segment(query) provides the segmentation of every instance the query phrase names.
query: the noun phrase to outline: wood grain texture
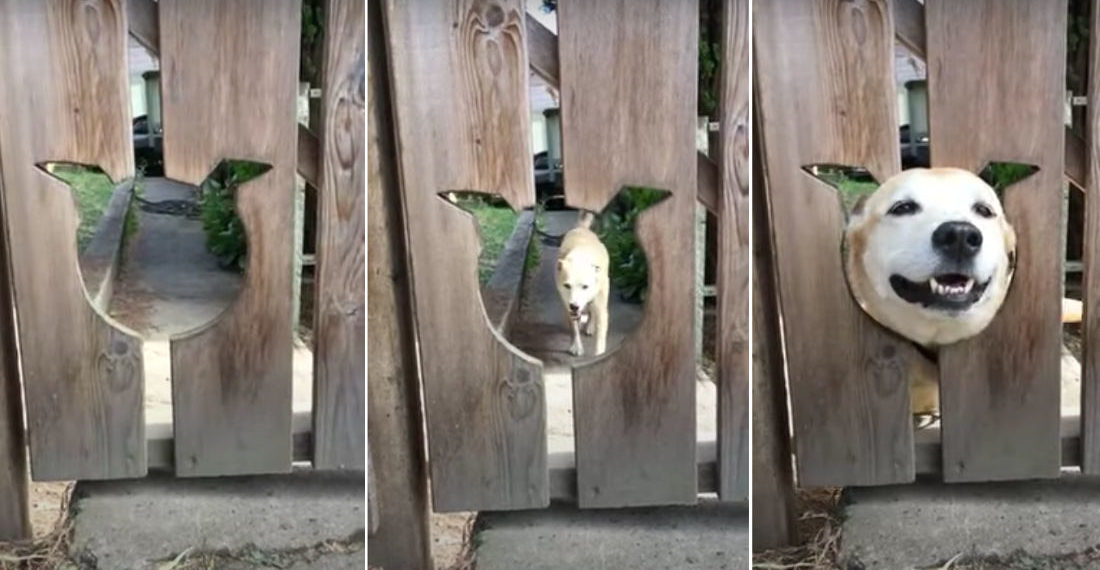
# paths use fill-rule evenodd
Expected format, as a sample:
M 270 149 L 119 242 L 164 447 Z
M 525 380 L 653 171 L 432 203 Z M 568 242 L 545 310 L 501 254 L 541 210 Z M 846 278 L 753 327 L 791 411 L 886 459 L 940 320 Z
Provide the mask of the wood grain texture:
M 367 96 L 367 222 L 368 368 L 368 439 L 377 495 L 385 498 L 384 505 L 376 503 L 378 524 L 375 534 L 368 539 L 368 561 L 371 566 L 386 568 L 431 568 L 427 469 L 423 450 L 424 435 L 421 411 L 417 355 L 405 230 L 386 65 L 387 58 L 383 31 L 381 2 L 371 1 L 368 5 Z
M 365 440 L 365 309 L 364 305 L 365 171 L 365 10 L 363 0 L 329 0 L 326 9 L 323 98 L 323 176 L 319 191 L 315 318 L 314 425 L 314 467 L 328 469 L 363 469 Z
M 579 505 L 583 508 L 667 504 L 690 504 L 696 502 L 695 451 L 695 370 L 693 346 L 694 270 L 693 259 L 696 182 L 695 129 L 698 34 L 698 2 L 602 0 L 559 4 L 563 159 L 567 202 L 572 206 L 600 212 L 624 186 L 648 186 L 672 192 L 668 198 L 641 214 L 635 231 L 647 257 L 649 283 L 643 320 L 637 330 L 614 352 L 575 369 L 573 383 Z
M 755 99 L 764 151 L 753 159 L 766 161 L 778 284 L 783 319 L 799 483 L 803 486 L 888 484 L 913 481 L 913 438 L 909 407 L 908 358 L 921 358 L 912 346 L 874 323 L 852 300 L 842 267 L 841 248 L 844 214 L 835 191 L 802 170 L 805 165 L 827 163 L 864 166 L 880 181 L 900 170 L 897 136 L 896 96 L 893 75 L 893 32 L 889 0 L 846 2 L 837 0 L 780 0 L 754 5 Z
M 270 164 L 273 169 L 237 190 L 237 210 L 245 226 L 249 250 L 244 284 L 234 304 L 213 323 L 171 339 L 177 474 L 187 476 L 224 475 L 289 471 L 291 456 L 291 253 L 296 134 L 296 103 L 301 6 L 292 0 L 244 0 L 226 3 L 213 0 L 160 0 L 161 70 L 166 176 L 198 185 L 222 159 L 245 159 Z
M 527 83 L 528 74 L 523 3 L 518 0 L 412 3 L 389 0 L 386 5 L 386 25 L 397 139 L 415 295 L 435 511 L 518 509 L 544 507 L 550 502 L 546 461 L 545 403 L 541 362 L 521 355 L 490 329 L 481 301 L 476 272 L 480 244 L 473 217 L 439 196 L 440 191 L 467 190 L 501 194 L 514 209 L 534 206 Z
M 317 135 L 303 125 L 298 124 L 297 149 L 298 158 L 297 167 L 298 174 L 302 176 L 309 185 L 315 188 L 320 186 L 321 182 L 322 161 L 321 156 L 321 143 Z
M 141 45 L 154 54 L 159 54 L 159 40 L 158 3 L 154 0 L 123 0 L 126 5 L 126 9 L 129 25 L 129 32 Z
M 896 36 L 917 58 L 926 59 L 925 7 L 917 0 L 893 0 L 895 9 Z M 1082 189 L 1086 188 L 1087 152 L 1085 138 L 1067 126 L 1064 131 L 1064 174 L 1076 187 Z
M 1011 288 L 999 313 L 987 329 L 977 337 L 940 350 L 940 386 L 942 414 L 944 479 L 949 482 L 1051 477 L 1059 475 L 1060 323 L 1061 275 L 1061 203 L 1066 2 L 1002 2 L 998 0 L 929 0 L 925 8 L 928 43 L 930 142 L 933 166 L 954 166 L 978 172 L 991 161 L 1010 161 L 1038 165 L 1040 172 L 1005 190 L 1005 213 L 1017 232 L 1019 260 Z M 994 124 L 1012 116 L 1010 128 Z
M 526 39 L 530 68 L 544 80 L 555 87 L 559 87 L 560 75 L 558 48 L 558 43 L 556 35 L 534 18 L 526 17 L 526 28 L 527 32 Z
M 0 541 L 15 540 L 29 538 L 32 532 L 29 515 L 28 479 L 21 383 L 18 366 L 18 355 L 15 339 L 15 326 L 11 293 L 6 236 L 0 235 L 0 298 L 3 302 L 0 312 Z M 0 196 L 4 193 L 2 160 L 0 162 Z
M 749 69 L 750 47 L 749 27 L 750 11 L 749 0 L 727 0 L 723 6 L 722 71 L 720 87 L 720 140 L 722 175 L 718 244 L 718 410 L 719 496 L 724 500 L 746 500 L 749 490 L 749 332 L 750 198 L 750 80 Z
M 111 325 L 92 308 L 85 292 L 77 258 L 75 234 L 79 220 L 71 188 L 36 167 L 36 162 L 61 161 L 98 165 L 115 181 L 132 176 L 133 162 L 129 130 L 129 91 L 126 67 L 126 19 L 120 1 L 26 3 L 10 0 L 0 2 L 0 75 L 10 79 L 0 83 L 0 160 L 3 164 L 4 207 L 10 250 L 14 294 L 17 308 L 33 477 L 37 480 L 69 480 L 144 476 L 146 472 L 143 407 L 143 372 L 139 338 Z
M 752 208 L 753 212 L 752 236 L 752 383 L 752 547 L 754 551 L 791 545 L 797 537 L 795 501 L 786 388 L 784 381 L 782 344 L 769 211 L 767 200 L 767 180 L 763 166 L 759 129 L 753 112 Z
M 1085 199 L 1085 242 L 1083 280 L 1084 301 L 1082 327 L 1084 335 L 1082 368 L 1081 431 L 1082 471 L 1087 474 L 1100 474 L 1100 352 L 1100 285 L 1100 200 Z M 1091 41 L 1090 46 L 1090 58 L 1086 134 L 1088 140 L 1086 194 L 1098 195 L 1100 186 L 1100 41 Z M 1095 39 L 1100 31 L 1100 1 L 1091 0 L 1091 37 Z

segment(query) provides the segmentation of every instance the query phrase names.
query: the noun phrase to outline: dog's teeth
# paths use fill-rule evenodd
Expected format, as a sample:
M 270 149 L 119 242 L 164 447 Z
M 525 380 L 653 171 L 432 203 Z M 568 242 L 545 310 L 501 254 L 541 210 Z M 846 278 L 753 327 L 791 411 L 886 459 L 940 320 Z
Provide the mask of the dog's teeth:
M 972 289 L 974 285 L 974 280 L 972 279 L 968 279 L 964 287 L 963 288 L 963 293 L 969 293 Z
M 933 277 L 929 279 L 930 288 L 934 291 L 932 292 L 938 292 L 939 288 L 939 284 L 934 277 Z

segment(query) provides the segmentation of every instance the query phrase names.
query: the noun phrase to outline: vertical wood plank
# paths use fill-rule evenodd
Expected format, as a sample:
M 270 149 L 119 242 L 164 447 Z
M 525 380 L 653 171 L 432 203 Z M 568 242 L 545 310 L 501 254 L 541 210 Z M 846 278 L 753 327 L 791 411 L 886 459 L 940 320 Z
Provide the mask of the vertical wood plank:
M 480 244 L 473 217 L 438 196 L 441 191 L 468 190 L 499 194 L 517 209 L 534 205 L 533 168 L 530 154 L 524 5 L 518 0 L 411 2 L 390 0 L 385 3 L 387 38 L 401 175 L 413 275 L 427 423 L 433 499 L 435 511 L 490 510 L 542 507 L 549 503 L 544 393 L 541 362 L 522 355 L 490 329 L 482 306 L 476 272 Z
M 15 330 L 6 238 L 0 233 L 0 319 L 0 541 L 29 538 L 32 532 L 29 515 L 27 463 L 24 434 L 22 393 L 17 359 L 18 355 L 15 340 Z M 0 196 L 4 193 L 2 160 L 0 162 Z
M 779 0 L 754 5 L 754 45 L 758 110 L 764 151 L 753 160 L 766 160 L 780 300 L 783 318 L 799 483 L 804 486 L 905 483 L 914 479 L 913 440 L 909 406 L 908 359 L 920 357 L 912 346 L 878 326 L 853 302 L 842 267 L 841 242 L 845 216 L 835 191 L 801 169 L 807 165 L 825 162 L 865 167 L 880 181 L 900 170 L 895 89 L 893 75 L 893 29 L 890 0 L 843 2 L 839 0 Z
M 291 249 L 296 137 L 296 97 L 299 51 L 300 3 L 293 0 L 160 0 L 159 4 L 166 175 L 191 184 L 199 184 L 222 159 L 246 159 L 270 164 L 272 169 L 238 189 L 236 207 L 246 229 L 249 250 L 244 284 L 234 304 L 212 324 L 171 339 L 176 467 L 180 476 L 224 475 L 289 471 L 291 455 Z
M 384 498 L 384 504 L 375 503 L 378 525 L 368 544 L 368 561 L 371 566 L 389 569 L 408 568 L 431 568 L 427 472 L 423 450 L 424 437 L 411 296 L 412 286 L 409 272 L 398 170 L 386 66 L 387 57 L 383 31 L 381 2 L 368 2 L 367 98 L 367 235 L 368 355 L 368 436 L 371 466 L 377 495 Z
M 1083 286 L 1084 296 L 1083 334 L 1082 421 L 1082 471 L 1087 474 L 1100 474 L 1100 345 L 1097 341 L 1100 337 L 1100 200 L 1085 199 L 1085 240 Z M 1087 146 L 1086 196 L 1100 196 L 1100 35 L 1100 0 L 1091 0 L 1090 5 L 1091 22 L 1090 29 L 1090 51 L 1088 97 L 1086 128 Z
M 323 103 L 323 177 L 319 192 L 317 256 L 317 300 L 315 304 L 314 443 L 314 466 L 318 468 L 362 469 L 364 465 L 365 391 L 364 236 L 364 183 L 365 13 L 363 0 L 329 0 L 326 9 Z
M 600 212 L 625 185 L 654 187 L 672 192 L 669 197 L 641 215 L 636 232 L 647 257 L 649 284 L 642 323 L 618 350 L 574 370 L 574 396 L 578 497 L 580 507 L 612 507 L 655 504 L 688 504 L 696 502 L 695 429 L 695 381 L 692 323 L 694 293 L 693 266 L 696 172 L 694 142 L 699 14 L 696 1 L 677 2 L 601 0 L 560 3 L 558 20 L 562 105 L 563 159 L 567 202 L 573 206 Z
M 3 164 L 3 197 L 22 358 L 32 470 L 35 480 L 61 480 L 136 477 L 146 473 L 143 403 L 143 370 L 139 337 L 107 322 L 90 306 L 79 270 L 75 234 L 79 221 L 71 189 L 35 166 L 44 161 L 63 161 L 97 165 L 115 181 L 132 176 L 133 159 L 129 129 L 129 92 L 126 59 L 126 17 L 120 0 L 32 2 L 0 0 L 0 97 L 0 160 Z
M 722 172 L 722 192 L 718 232 L 718 319 L 719 380 L 718 423 L 719 496 L 724 500 L 739 500 L 747 498 L 749 489 L 749 267 L 751 253 L 749 249 L 750 217 L 749 205 L 750 133 L 749 19 L 750 13 L 749 0 L 727 0 L 723 8 L 722 70 L 720 102 L 720 141 Z
M 1060 467 L 1059 416 L 1061 262 L 1058 254 L 1064 229 L 1060 222 L 1063 149 L 1063 102 L 1067 6 L 1065 1 L 929 0 L 925 10 L 929 77 L 929 112 L 933 166 L 956 166 L 978 172 L 990 161 L 1011 161 L 1037 165 L 1040 172 L 1007 189 L 1004 199 L 1005 213 L 1017 232 L 1019 261 L 1012 285 L 1001 311 L 981 336 L 941 349 L 940 368 L 944 480 L 949 481 L 980 481 L 1058 476 Z
M 752 244 L 752 383 L 752 547 L 753 551 L 791 545 L 796 539 L 794 496 L 787 397 L 783 373 L 783 355 L 780 335 L 778 299 L 775 278 L 770 220 L 760 138 L 754 111 L 752 178 L 753 239 Z

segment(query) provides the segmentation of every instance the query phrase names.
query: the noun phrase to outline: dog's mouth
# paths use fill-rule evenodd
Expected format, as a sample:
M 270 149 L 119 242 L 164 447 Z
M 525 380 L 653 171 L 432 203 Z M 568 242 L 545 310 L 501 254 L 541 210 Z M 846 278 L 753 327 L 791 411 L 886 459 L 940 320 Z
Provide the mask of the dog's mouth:
M 983 283 L 968 275 L 957 273 L 946 273 L 933 276 L 924 281 L 916 282 L 896 274 L 890 276 L 890 283 L 895 293 L 907 302 L 920 305 L 925 308 L 947 311 L 961 311 L 969 308 L 982 297 L 992 278 Z

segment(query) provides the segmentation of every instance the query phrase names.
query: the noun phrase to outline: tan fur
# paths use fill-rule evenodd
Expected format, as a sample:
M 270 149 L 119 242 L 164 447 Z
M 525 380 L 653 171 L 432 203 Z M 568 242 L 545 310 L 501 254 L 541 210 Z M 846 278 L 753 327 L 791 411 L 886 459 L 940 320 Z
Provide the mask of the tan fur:
M 936 342 L 928 340 L 946 335 L 942 329 L 923 325 L 905 317 L 910 308 L 875 293 L 864 264 L 870 236 L 882 219 L 882 212 L 893 202 L 896 191 L 906 184 L 931 184 L 949 191 L 953 185 L 974 184 L 974 175 L 968 171 L 951 168 L 910 169 L 886 181 L 872 194 L 860 200 L 853 212 L 853 219 L 845 232 L 845 270 L 850 288 L 856 301 L 872 318 L 908 338 L 921 344 L 935 346 Z M 959 330 L 950 332 L 963 338 L 978 334 L 1001 306 L 1009 288 L 1014 268 L 1017 234 L 1002 214 L 999 225 L 1009 261 L 994 274 L 990 300 L 972 320 L 943 326 L 957 326 Z M 922 357 L 908 364 L 911 385 L 911 405 L 913 414 L 934 414 L 939 412 L 939 395 L 938 372 L 936 364 Z
M 565 234 L 559 250 L 555 274 L 556 285 L 565 310 L 566 320 L 573 328 L 573 342 L 569 352 L 575 356 L 583 356 L 583 344 L 581 338 L 581 325 L 584 324 L 584 335 L 596 335 L 596 355 L 605 353 L 609 322 L 608 301 L 610 292 L 609 269 L 609 258 L 607 250 L 594 232 L 589 229 L 594 217 L 590 212 L 582 211 L 575 227 Z M 580 299 L 581 307 L 577 314 L 570 313 L 570 301 Z

